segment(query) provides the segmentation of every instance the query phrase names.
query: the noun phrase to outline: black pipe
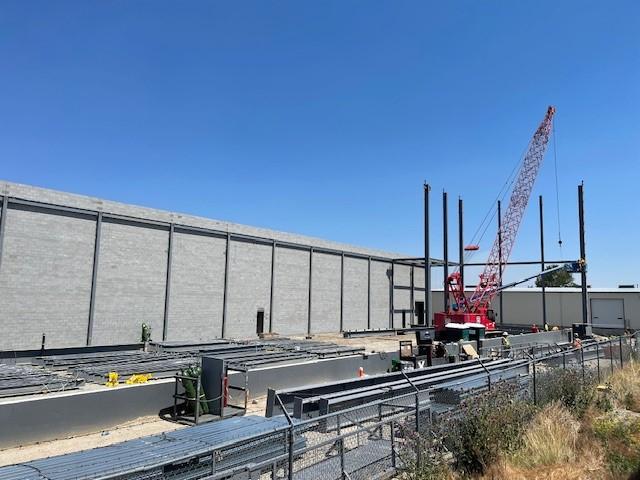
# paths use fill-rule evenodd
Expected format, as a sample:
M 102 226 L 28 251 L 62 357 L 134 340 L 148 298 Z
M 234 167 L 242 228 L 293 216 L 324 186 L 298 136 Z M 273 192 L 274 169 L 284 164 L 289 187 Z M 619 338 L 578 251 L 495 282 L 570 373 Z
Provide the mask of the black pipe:
M 580 259 L 584 262 L 584 266 L 581 270 L 581 286 L 582 308 L 582 321 L 585 325 L 588 321 L 587 285 L 586 266 L 586 253 L 585 236 L 584 213 L 584 199 L 583 182 L 578 187 L 579 224 L 580 246 Z
M 501 215 L 501 202 L 502 201 L 498 200 L 497 205 L 498 229 L 498 252 L 500 283 L 500 288 L 502 285 L 502 275 L 503 271 L 502 254 L 502 233 L 501 226 L 502 228 Z M 499 319 L 501 324 L 505 323 L 504 322 L 503 307 L 503 294 L 501 291 L 499 294 L 499 305 L 500 315 Z
M 430 248 L 429 208 L 429 198 L 430 186 L 425 183 L 424 186 L 424 260 L 425 270 L 424 274 L 425 278 L 425 299 L 424 318 L 423 325 L 430 325 L 432 308 L 431 285 L 431 271 Z
M 544 230 L 543 207 L 543 198 L 541 194 L 539 197 L 539 212 L 540 234 L 540 255 L 541 272 L 544 272 L 545 268 L 544 240 Z M 542 303 L 542 311 L 543 327 L 546 331 L 547 323 L 546 295 L 546 289 L 544 279 L 541 279 L 542 283 L 541 291 Z
M 444 311 L 449 312 L 449 287 L 448 278 L 449 274 L 448 263 L 448 209 L 447 192 L 443 191 L 442 197 L 443 205 L 443 259 L 444 265 L 443 269 L 444 289 Z

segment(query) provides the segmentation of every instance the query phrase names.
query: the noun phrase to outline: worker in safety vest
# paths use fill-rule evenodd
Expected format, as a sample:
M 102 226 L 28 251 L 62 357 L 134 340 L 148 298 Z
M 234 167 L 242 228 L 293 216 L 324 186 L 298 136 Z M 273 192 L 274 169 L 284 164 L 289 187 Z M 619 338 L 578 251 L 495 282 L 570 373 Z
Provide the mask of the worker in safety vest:
M 508 355 L 509 354 L 511 349 L 511 345 L 508 334 L 507 332 L 503 332 L 502 335 L 502 344 L 503 352 L 507 354 Z
M 576 333 L 574 333 L 574 339 L 573 344 L 574 348 L 582 348 L 582 342 L 580 339 L 578 334 Z

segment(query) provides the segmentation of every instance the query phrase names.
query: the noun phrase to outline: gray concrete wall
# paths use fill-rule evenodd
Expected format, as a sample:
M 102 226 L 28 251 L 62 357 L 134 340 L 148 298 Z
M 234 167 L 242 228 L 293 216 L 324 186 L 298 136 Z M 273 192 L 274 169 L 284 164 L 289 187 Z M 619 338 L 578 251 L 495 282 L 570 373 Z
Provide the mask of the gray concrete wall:
M 319 253 L 314 253 L 313 262 L 312 297 L 312 333 L 331 332 L 336 332 L 340 330 L 340 305 L 341 283 L 341 256 Z
M 274 283 L 274 303 L 272 328 L 274 332 L 281 334 L 303 334 L 307 332 L 309 295 L 309 266 L 310 252 L 279 247 L 276 249 Z
M 391 304 L 391 285 L 388 273 L 391 258 L 406 256 L 297 235 L 141 207 L 0 181 L 0 202 L 8 198 L 8 212 L 0 220 L 4 234 L 0 241 L 0 322 L 4 328 L 0 341 L 0 350 L 39 348 L 42 334 L 46 334 L 47 347 L 73 347 L 87 344 L 87 333 L 91 331 L 90 343 L 94 345 L 139 342 L 142 322 L 151 325 L 153 340 L 161 340 L 166 329 L 166 340 L 207 341 L 224 334 L 228 337 L 246 338 L 255 336 L 257 310 L 263 308 L 265 317 L 264 329 L 285 335 L 306 333 L 309 321 L 309 249 L 314 248 L 311 293 L 311 333 L 336 332 L 340 330 L 342 290 L 343 329 L 365 329 L 369 319 L 372 328 L 388 327 Z M 98 212 L 102 214 L 93 304 L 91 300 L 94 255 Z M 408 291 L 395 291 L 396 308 L 408 308 Z M 397 266 L 397 279 L 408 285 L 408 267 Z M 227 234 L 230 238 L 225 318 L 225 266 L 227 262 Z M 170 272 L 168 276 L 170 225 L 174 227 Z M 273 241 L 277 244 L 273 276 L 275 280 L 271 286 Z M 341 282 L 342 254 L 344 258 L 344 276 Z M 368 258 L 372 259 L 370 279 L 368 273 Z M 90 304 L 94 309 L 91 323 Z
M 505 323 L 528 325 L 542 325 L 542 302 L 539 288 L 522 288 L 503 291 L 503 302 L 504 310 L 501 317 Z M 565 327 L 569 327 L 574 323 L 580 323 L 582 319 L 581 294 L 579 289 L 573 288 L 548 288 L 546 296 L 548 324 Z M 602 289 L 589 289 L 588 294 L 589 300 L 598 299 L 620 299 L 624 300 L 625 324 L 627 328 L 640 329 L 640 291 L 636 289 L 614 289 L 610 290 Z M 442 309 L 442 291 L 433 291 L 434 311 Z M 491 303 L 495 311 L 499 313 L 499 302 L 497 298 Z M 468 295 L 472 292 L 468 291 Z
M 0 346 L 5 349 L 34 349 L 40 347 L 42 333 L 46 334 L 46 344 L 52 347 L 66 346 L 70 340 L 79 345 L 86 342 L 95 231 L 95 222 L 87 217 L 71 216 L 53 216 L 47 212 L 30 209 L 8 209 L 6 221 L 2 263 L 0 267 L 0 323 L 2 327 Z
M 141 324 L 145 323 L 151 327 L 153 339 L 162 338 L 164 309 L 168 243 L 168 231 L 158 228 L 150 228 L 132 224 L 104 222 L 102 226 L 102 234 L 96 290 L 95 313 L 92 344 L 104 344 L 127 343 L 141 340 Z
M 221 335 L 223 308 L 224 274 L 226 249 L 226 239 L 213 236 L 174 232 L 172 272 L 168 322 L 168 338 L 172 340 L 192 340 L 201 341 L 214 338 Z
M 368 267 L 366 259 L 352 258 L 345 258 L 344 263 L 344 281 L 343 328 L 346 330 L 367 328 L 367 311 L 368 307 L 367 300 L 367 291 L 368 285 L 367 281 Z
M 270 281 L 272 247 L 268 245 L 239 241 L 230 243 L 229 277 L 228 282 L 227 316 L 225 328 L 225 337 L 248 338 L 256 335 L 256 319 L 258 309 L 264 309 L 266 327 L 269 321 L 270 295 Z

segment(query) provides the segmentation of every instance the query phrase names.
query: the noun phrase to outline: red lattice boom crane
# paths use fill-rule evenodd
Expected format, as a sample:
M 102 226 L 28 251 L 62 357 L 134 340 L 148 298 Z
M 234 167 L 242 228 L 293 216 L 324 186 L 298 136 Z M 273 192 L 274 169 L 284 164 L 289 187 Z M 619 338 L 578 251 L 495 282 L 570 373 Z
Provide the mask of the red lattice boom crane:
M 449 311 L 434 313 L 435 330 L 441 330 L 449 323 L 482 323 L 488 331 L 495 329 L 495 316 L 490 307 L 491 301 L 500 290 L 504 266 L 511 254 L 523 216 L 531 194 L 533 186 L 546 151 L 552 128 L 552 120 L 556 109 L 550 105 L 544 118 L 531 139 L 518 174 L 509 202 L 508 207 L 501 223 L 501 228 L 497 235 L 482 274 L 473 294 L 468 299 L 465 295 L 464 286 L 460 282 L 460 272 L 453 272 L 447 279 L 450 293 L 453 298 Z

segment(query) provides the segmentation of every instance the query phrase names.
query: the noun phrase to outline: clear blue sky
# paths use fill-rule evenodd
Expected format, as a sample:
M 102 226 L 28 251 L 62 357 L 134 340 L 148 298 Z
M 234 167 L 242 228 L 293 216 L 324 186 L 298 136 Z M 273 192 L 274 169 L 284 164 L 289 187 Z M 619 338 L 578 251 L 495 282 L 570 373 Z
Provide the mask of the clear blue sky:
M 576 185 L 585 180 L 590 283 L 596 287 L 640 282 L 638 200 L 640 136 L 640 1 L 556 1 L 285 1 L 15 1 L 4 0 L 0 6 L 0 177 L 13 181 L 321 237 L 416 255 L 422 254 L 422 182 L 427 179 L 434 191 L 433 254 L 441 255 L 440 192 L 446 187 L 451 197 L 451 236 L 456 238 L 454 204 L 458 195 L 465 197 L 467 232 L 475 230 L 550 104 L 557 106 L 556 126 L 564 257 L 577 257 Z M 533 193 L 546 195 L 547 258 L 557 257 L 553 149 L 549 151 Z M 538 255 L 536 202 L 531 203 L 512 259 Z M 495 230 L 489 231 L 476 260 L 485 259 Z M 511 270 L 510 279 L 522 277 L 529 271 Z

